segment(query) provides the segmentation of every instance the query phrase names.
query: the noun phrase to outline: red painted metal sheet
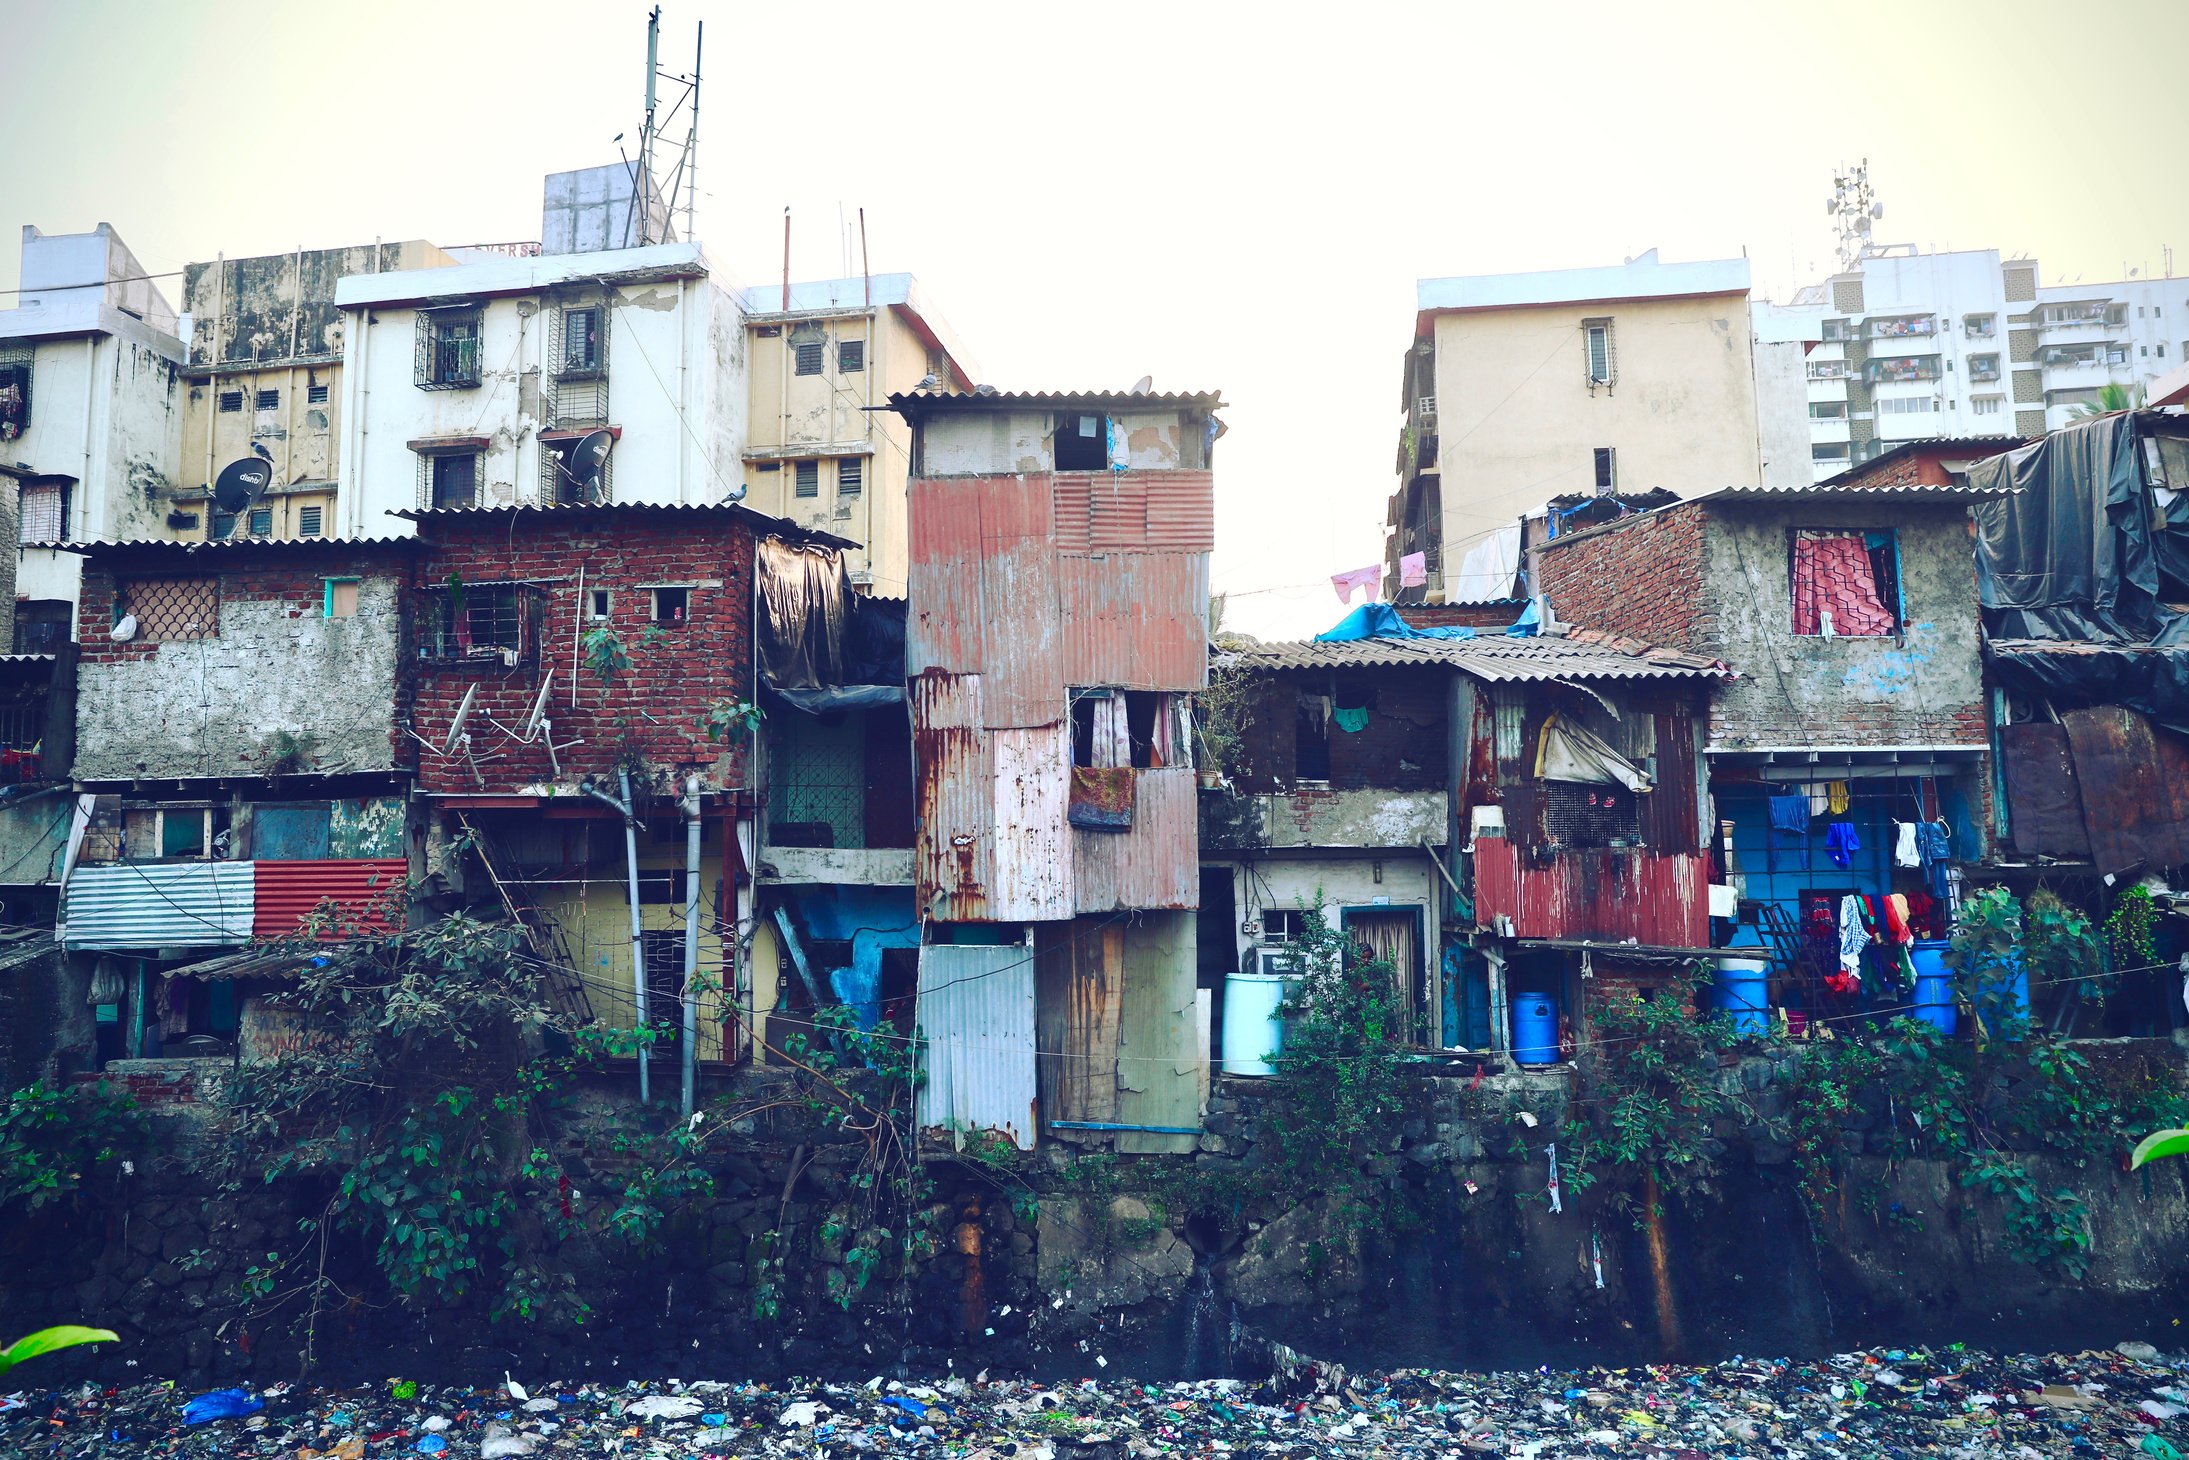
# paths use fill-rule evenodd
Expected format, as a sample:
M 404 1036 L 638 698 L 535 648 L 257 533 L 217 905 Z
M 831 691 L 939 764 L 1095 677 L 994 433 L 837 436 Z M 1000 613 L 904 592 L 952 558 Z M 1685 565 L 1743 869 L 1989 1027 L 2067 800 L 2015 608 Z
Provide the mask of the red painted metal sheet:
M 1119 473 L 1058 473 L 1054 485 L 1057 551 L 1067 554 L 1142 549 L 1194 553 L 1214 550 L 1214 499 L 1212 474 L 1205 471 L 1148 471 Z
M 1186 768 L 1141 769 L 1135 773 L 1133 825 L 1126 831 L 1072 829 L 1075 910 L 1081 914 L 1137 909 L 1191 910 L 1199 905 L 1198 809 L 1196 772 Z
M 1508 838 L 1477 838 L 1473 858 L 1477 926 L 1489 930 L 1500 916 L 1512 919 L 1512 936 L 1527 939 L 1632 939 L 1642 944 L 1667 947 L 1702 947 L 1708 944 L 1709 857 L 1699 853 L 1676 854 L 1590 849 L 1563 849 L 1544 867 L 1526 866 L 1520 846 Z
M 1063 682 L 1073 686 L 1195 692 L 1207 686 L 1207 643 L 1208 557 L 1195 553 L 1155 552 L 1111 552 L 1102 557 L 1061 556 L 1057 562 L 1057 581 L 1062 617 L 1061 645 Z
M 255 862 L 256 896 L 252 937 L 259 939 L 293 936 L 308 917 L 328 902 L 335 905 L 327 914 L 328 936 L 339 936 L 348 931 L 384 931 L 401 924 L 408 868 L 405 859 L 332 859 L 293 861 L 260 860 Z
M 977 602 L 967 602 L 962 590 L 957 595 L 959 612 L 979 615 L 973 630 L 981 636 L 983 713 L 989 728 L 1053 726 L 1065 719 L 1064 681 L 1058 659 L 1059 611 L 1050 481 L 1044 476 L 981 478 L 979 592 Z
M 981 563 L 982 559 L 981 508 L 985 478 L 914 478 L 908 485 L 908 574 L 907 671 L 912 677 L 932 668 L 956 674 L 979 674 L 982 670 Z
M 918 898 L 928 917 L 951 921 L 987 921 L 990 917 L 988 894 L 994 870 L 994 771 L 989 732 L 981 725 L 981 677 L 953 676 L 931 669 L 910 681 L 917 797 L 915 863 Z

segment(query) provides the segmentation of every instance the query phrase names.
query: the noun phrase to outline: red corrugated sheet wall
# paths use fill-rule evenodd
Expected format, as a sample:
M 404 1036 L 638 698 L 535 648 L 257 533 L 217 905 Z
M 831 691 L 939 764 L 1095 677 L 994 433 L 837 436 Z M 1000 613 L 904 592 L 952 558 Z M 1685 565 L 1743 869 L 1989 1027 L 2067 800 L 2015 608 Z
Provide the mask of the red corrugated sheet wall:
M 408 869 L 406 861 L 396 858 L 255 862 L 256 890 L 253 937 L 259 940 L 294 935 L 307 917 L 330 899 L 341 909 L 333 918 L 337 932 L 352 925 L 378 932 L 400 925 Z
M 1528 939 L 1633 939 L 1646 946 L 1707 947 L 1709 862 L 1706 855 L 1584 849 L 1560 850 L 1546 867 L 1523 867 L 1520 847 L 1507 838 L 1478 837 L 1473 855 L 1477 925 L 1488 930 L 1501 915 L 1513 919 L 1512 936 Z

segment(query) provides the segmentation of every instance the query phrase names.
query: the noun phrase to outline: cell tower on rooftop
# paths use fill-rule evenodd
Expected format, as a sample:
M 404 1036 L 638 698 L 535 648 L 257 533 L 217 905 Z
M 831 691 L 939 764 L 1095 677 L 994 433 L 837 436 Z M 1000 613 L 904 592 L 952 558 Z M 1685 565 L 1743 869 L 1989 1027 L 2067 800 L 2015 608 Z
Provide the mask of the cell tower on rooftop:
M 1851 270 L 1872 251 L 1873 222 L 1882 218 L 1882 205 L 1878 203 L 1868 175 L 1867 158 L 1851 168 L 1842 167 L 1835 178 L 1835 191 L 1827 203 L 1827 214 L 1833 219 L 1837 235 L 1837 252 L 1843 270 Z

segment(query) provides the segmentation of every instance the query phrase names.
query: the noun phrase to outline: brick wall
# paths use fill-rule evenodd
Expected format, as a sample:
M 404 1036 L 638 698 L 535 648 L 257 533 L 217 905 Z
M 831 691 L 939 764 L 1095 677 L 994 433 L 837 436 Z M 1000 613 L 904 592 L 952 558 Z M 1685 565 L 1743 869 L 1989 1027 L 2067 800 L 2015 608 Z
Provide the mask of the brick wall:
M 1290 789 L 1297 776 L 1298 695 L 1334 693 L 1339 707 L 1366 705 L 1368 722 L 1358 732 L 1330 726 L 1330 792 L 1365 790 L 1441 791 L 1447 789 L 1449 673 L 1418 668 L 1278 673 L 1262 677 L 1250 692 L 1248 723 L 1243 735 L 1245 771 L 1240 788 L 1260 794 Z
M 1402 620 L 1414 628 L 1459 626 L 1502 631 L 1516 621 L 1527 606 L 1524 598 L 1460 604 L 1402 606 L 1398 611 Z
M 466 585 L 529 583 L 541 592 L 535 651 L 514 668 L 496 662 L 419 663 L 413 716 L 420 736 L 439 745 L 468 686 L 479 686 L 468 725 L 478 777 L 464 758 L 421 751 L 419 786 L 424 791 L 457 794 L 520 792 L 556 779 L 544 744 L 523 744 L 499 728 L 523 729 L 544 677 L 553 678 L 546 711 L 556 744 L 583 743 L 557 751 L 563 781 L 612 773 L 620 758 L 633 752 L 658 768 L 702 770 L 723 786 L 743 783 L 743 756 L 707 739 L 699 723 L 717 699 L 751 699 L 754 541 L 751 529 L 729 513 L 618 511 L 612 508 L 583 513 L 483 514 L 428 518 L 421 525 L 430 545 L 415 569 L 418 590 L 440 589 L 456 573 Z M 610 622 L 633 666 L 605 685 L 583 662 L 576 636 L 596 626 L 586 614 L 596 589 L 612 594 Z M 690 585 L 687 622 L 649 642 L 652 585 Z M 576 705 L 570 690 L 576 665 Z
M 1690 505 L 1660 509 L 1602 529 L 1548 542 L 1539 553 L 1543 583 L 1554 616 L 1561 621 L 1629 636 L 1658 646 L 1717 656 L 1715 619 L 1703 590 L 1703 511 Z

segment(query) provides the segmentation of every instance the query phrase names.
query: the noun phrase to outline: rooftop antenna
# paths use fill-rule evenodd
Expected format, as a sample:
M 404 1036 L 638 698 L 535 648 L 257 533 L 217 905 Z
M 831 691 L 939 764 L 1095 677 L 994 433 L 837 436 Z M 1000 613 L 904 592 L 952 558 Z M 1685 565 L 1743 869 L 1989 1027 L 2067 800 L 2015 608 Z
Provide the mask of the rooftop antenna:
M 635 172 L 638 246 L 676 240 L 676 214 L 684 213 L 684 238 L 693 238 L 696 212 L 696 156 L 703 22 L 698 27 L 693 67 L 689 75 L 663 70 L 659 65 L 660 6 L 649 11 L 644 115 L 637 146 Z M 663 141 L 680 110 L 687 113 L 682 142 Z M 659 82 L 684 89 L 662 110 Z
M 1827 214 L 1833 219 L 1837 237 L 1837 250 L 1842 270 L 1851 270 L 1873 250 L 1872 230 L 1874 220 L 1882 219 L 1882 206 L 1877 201 L 1869 180 L 1867 158 L 1851 168 L 1842 167 L 1835 176 L 1835 192 L 1827 202 Z

